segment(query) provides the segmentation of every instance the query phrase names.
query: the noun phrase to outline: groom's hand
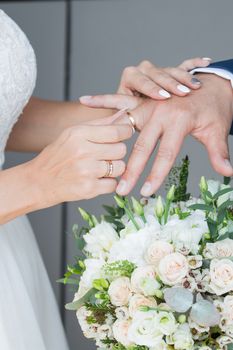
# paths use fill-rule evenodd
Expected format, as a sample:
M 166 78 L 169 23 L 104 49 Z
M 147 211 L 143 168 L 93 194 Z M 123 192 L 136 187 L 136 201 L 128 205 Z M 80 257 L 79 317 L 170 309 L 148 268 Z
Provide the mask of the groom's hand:
M 141 132 L 135 144 L 127 166 L 127 169 L 118 186 L 117 192 L 122 195 L 126 195 L 132 190 L 159 140 L 160 143 L 153 167 L 141 191 L 142 195 L 148 196 L 154 193 L 161 185 L 173 165 L 181 147 L 185 137 L 189 134 L 193 136 L 206 147 L 213 168 L 219 173 L 225 176 L 233 176 L 233 170 L 229 160 L 228 144 L 227 140 L 232 121 L 233 109 L 232 88 L 228 81 L 214 75 L 208 74 L 199 74 L 198 77 L 202 82 L 202 88 L 192 93 L 185 98 L 174 96 L 169 100 L 162 102 L 147 100 L 132 112 L 132 114 L 136 121 L 137 125 Z

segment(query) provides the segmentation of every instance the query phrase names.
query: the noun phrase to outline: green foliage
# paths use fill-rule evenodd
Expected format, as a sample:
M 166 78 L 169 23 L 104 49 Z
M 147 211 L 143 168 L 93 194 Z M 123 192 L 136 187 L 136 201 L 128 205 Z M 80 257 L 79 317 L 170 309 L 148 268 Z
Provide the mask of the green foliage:
M 122 276 L 127 277 L 131 277 L 131 275 L 136 267 L 133 263 L 126 260 L 121 260 L 114 262 L 105 264 L 102 269 L 104 275 L 110 281 Z
M 116 227 L 118 232 L 122 229 L 124 228 L 124 226 L 121 221 L 122 216 L 126 213 L 125 212 L 123 208 L 112 206 L 103 205 L 103 207 L 107 212 L 109 214 L 105 215 L 104 216 L 104 220 L 112 224 Z
M 89 302 L 88 302 L 84 304 L 86 305 L 84 306 L 88 309 L 87 310 L 91 311 L 92 315 L 92 319 L 96 321 L 92 323 L 104 324 L 107 316 L 108 316 L 108 314 L 114 315 L 114 308 L 109 304 L 102 303 L 100 304 L 93 304 Z
M 167 191 L 172 185 L 175 185 L 176 189 L 175 190 L 174 198 L 173 202 L 186 201 L 190 198 L 190 194 L 188 193 L 187 192 L 187 187 L 189 172 L 189 166 L 190 162 L 188 156 L 186 156 L 182 161 L 181 165 L 179 166 L 174 166 L 171 170 L 169 174 L 168 179 L 166 186 Z
M 75 311 L 79 309 L 81 307 L 86 303 L 90 301 L 90 299 L 92 299 L 96 293 L 96 290 L 93 288 L 92 288 L 81 298 L 76 301 L 74 301 L 70 303 L 66 304 L 65 308 L 68 310 Z

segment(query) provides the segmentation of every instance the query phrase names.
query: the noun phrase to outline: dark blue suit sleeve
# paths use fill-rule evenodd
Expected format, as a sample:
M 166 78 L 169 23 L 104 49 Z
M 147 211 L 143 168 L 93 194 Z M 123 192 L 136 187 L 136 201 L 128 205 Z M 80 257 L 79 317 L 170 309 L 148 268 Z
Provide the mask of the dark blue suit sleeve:
M 211 63 L 208 67 L 216 68 L 220 68 L 228 71 L 232 73 L 233 75 L 233 59 L 228 59 L 230 60 L 218 61 L 220 62 Z M 232 124 L 230 132 L 231 135 L 233 135 L 233 124 Z

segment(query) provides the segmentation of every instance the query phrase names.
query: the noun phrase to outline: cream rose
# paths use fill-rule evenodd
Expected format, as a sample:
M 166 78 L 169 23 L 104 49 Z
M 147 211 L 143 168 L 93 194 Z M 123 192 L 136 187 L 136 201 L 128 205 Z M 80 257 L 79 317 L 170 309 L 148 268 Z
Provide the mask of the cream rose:
M 233 263 L 231 260 L 227 259 L 222 259 L 220 260 L 214 259 L 211 261 L 210 268 L 210 287 L 212 291 L 218 295 L 221 295 L 233 290 Z
M 145 259 L 147 263 L 153 265 L 157 266 L 160 260 L 165 256 L 172 253 L 174 250 L 173 246 L 169 243 L 164 241 L 157 241 L 153 243 L 152 243 L 147 250 L 146 254 L 145 255 Z
M 160 285 L 155 278 L 156 274 L 154 266 L 150 265 L 146 265 L 148 266 L 144 266 L 136 268 L 132 274 L 131 279 L 132 290 L 136 293 L 141 293 L 145 295 L 146 296 L 150 296 L 154 295 L 155 291 L 160 288 Z
M 114 324 L 113 325 L 113 329 L 112 327 L 114 337 L 116 340 L 124 346 L 127 347 L 134 344 L 130 341 L 128 337 L 128 331 L 131 324 L 131 321 L 127 320 L 116 320 Z
M 233 326 L 233 296 L 231 295 L 229 295 L 224 298 L 223 309 L 223 316 L 225 319 L 228 327 L 228 325 L 229 325 Z
M 186 257 L 184 256 L 180 253 L 173 253 L 166 256 L 162 259 L 161 260 L 158 267 L 158 272 L 159 276 L 163 282 L 164 284 L 172 286 L 177 284 L 180 283 L 187 274 L 189 269 L 188 263 Z
M 140 294 L 136 294 L 132 296 L 129 303 L 129 314 L 132 318 L 134 315 L 140 308 L 142 306 L 156 307 L 157 305 L 157 304 L 154 298 L 147 298 Z
M 211 259 L 211 258 L 228 257 L 232 257 L 233 255 L 233 240 L 232 240 L 228 238 L 214 243 L 207 243 L 204 252 L 204 256 Z
M 129 278 L 125 277 L 120 277 L 115 280 L 110 284 L 108 292 L 111 302 L 114 306 L 123 306 L 128 304 L 132 293 L 131 292 L 131 286 Z

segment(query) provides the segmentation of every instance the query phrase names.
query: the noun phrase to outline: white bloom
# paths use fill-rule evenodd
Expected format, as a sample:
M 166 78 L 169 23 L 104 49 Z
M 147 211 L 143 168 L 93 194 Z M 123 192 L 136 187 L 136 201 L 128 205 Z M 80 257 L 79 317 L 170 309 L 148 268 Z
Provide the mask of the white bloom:
M 160 240 L 153 242 L 148 248 L 145 255 L 145 259 L 148 264 L 154 265 L 158 265 L 159 261 L 165 256 L 173 252 L 174 250 L 173 246 L 169 243 L 165 241 L 161 241 Z
M 106 258 L 114 242 L 118 241 L 119 239 L 117 232 L 115 230 L 111 224 L 104 221 L 103 221 L 99 224 L 98 224 L 93 228 L 85 235 L 83 237 L 86 243 L 85 248 L 85 252 L 89 253 L 93 258 Z
M 214 243 L 207 243 L 205 249 L 203 253 L 205 257 L 210 259 L 214 258 L 231 257 L 233 256 L 233 240 L 232 240 L 228 238 Z
M 92 284 L 94 279 L 102 278 L 101 277 L 101 269 L 105 262 L 101 259 L 86 259 L 84 260 L 85 268 L 86 268 L 82 275 L 80 279 L 79 288 L 78 292 L 75 295 L 75 296 L 74 300 L 78 300 L 92 288 Z
M 97 332 L 99 341 L 100 340 L 102 340 L 108 338 L 112 338 L 113 334 L 112 329 L 112 327 L 106 324 L 99 326 Z
M 210 287 L 212 291 L 218 295 L 221 295 L 233 290 L 233 263 L 231 260 L 227 259 L 222 259 L 220 260 L 214 259 L 211 261 L 210 268 Z
M 196 269 L 201 267 L 202 265 L 202 261 L 203 259 L 201 255 L 196 255 L 192 256 L 187 256 L 187 259 L 190 269 Z
M 140 294 L 135 294 L 130 298 L 129 307 L 129 314 L 132 318 L 136 312 L 139 311 L 139 310 L 141 306 L 156 307 L 157 305 L 157 304 L 154 298 L 147 298 Z
M 115 310 L 115 314 L 117 318 L 117 319 L 121 320 L 125 320 L 129 319 L 130 315 L 129 313 L 129 309 L 127 307 L 123 306 L 121 307 L 117 307 Z M 131 297 L 130 301 L 132 299 Z
M 156 311 L 152 311 L 142 312 L 138 311 L 133 317 L 131 326 L 129 328 L 128 335 L 130 340 L 138 345 L 144 345 L 150 347 L 156 347 L 157 343 L 161 342 L 163 335 L 159 329 L 158 326 L 158 320 L 157 313 Z
M 216 340 L 218 344 L 219 344 L 221 349 L 225 346 L 229 344 L 232 344 L 233 340 L 232 338 L 228 336 L 223 335 L 219 337 Z
M 222 305 L 223 307 L 222 314 L 223 318 L 221 323 L 224 325 L 224 329 L 226 329 L 230 326 L 231 327 L 233 327 L 233 295 L 227 295 L 224 299 L 224 301 Z M 224 320 L 224 324 L 223 322 Z
M 212 195 L 215 195 L 220 189 L 221 183 L 219 181 L 211 180 L 207 180 L 208 190 Z
M 172 286 L 177 284 L 181 282 L 186 275 L 187 277 L 188 269 L 188 263 L 186 257 L 179 253 L 172 253 L 172 254 L 165 256 L 160 262 L 158 268 L 158 272 L 159 276 L 163 282 L 164 284 Z
M 131 220 L 128 219 L 128 216 L 126 220 L 126 218 L 122 221 L 124 221 L 125 228 L 120 231 L 120 237 L 123 238 L 127 236 L 129 234 L 137 233 L 138 232 Z M 143 221 L 140 217 L 134 217 L 135 220 L 139 226 L 139 227 L 143 228 L 145 225 Z
M 157 346 L 150 347 L 149 350 L 167 350 L 171 349 L 169 347 L 164 340 L 160 340 L 162 341 L 158 341 L 155 345 Z
M 176 320 L 173 314 L 174 313 L 169 312 L 162 311 L 158 312 L 158 327 L 162 334 L 167 335 L 171 335 L 176 330 L 177 326 Z
M 150 245 L 156 238 L 156 234 L 150 226 L 146 226 L 146 227 L 134 233 L 126 235 L 126 237 L 114 243 L 110 251 L 109 258 L 108 262 L 110 263 L 115 261 L 122 260 L 127 260 L 133 263 L 138 266 L 142 266 L 146 264 L 144 257 L 147 250 Z
M 123 306 L 128 304 L 132 293 L 131 290 L 131 286 L 130 281 L 128 277 L 121 277 L 119 278 L 118 278 L 112 282 L 111 283 L 109 287 L 108 292 L 111 302 L 114 306 Z
M 91 316 L 91 312 L 87 310 L 85 306 L 83 306 L 77 310 L 76 315 L 79 322 L 81 328 L 83 332 L 85 337 L 90 339 L 92 338 L 96 338 L 99 325 L 96 323 L 92 324 L 88 324 L 87 319 L 87 317 Z
M 129 338 L 128 334 L 129 328 L 131 324 L 131 321 L 127 320 L 116 320 L 114 324 L 113 325 L 113 334 L 115 339 L 124 346 L 127 347 L 133 344 L 133 343 Z
M 174 348 L 178 350 L 187 350 L 192 349 L 192 347 L 194 343 L 190 330 L 190 329 L 187 323 L 184 324 L 180 325 L 179 325 L 177 329 L 172 336 L 168 337 L 169 342 L 170 344 L 174 344 Z
M 156 290 L 160 288 L 160 285 L 155 278 L 156 276 L 155 268 L 151 265 L 146 265 L 148 266 L 143 266 L 136 268 L 132 274 L 131 279 L 132 290 L 136 293 L 141 293 L 145 295 L 146 296 L 152 296 L 154 295 Z

